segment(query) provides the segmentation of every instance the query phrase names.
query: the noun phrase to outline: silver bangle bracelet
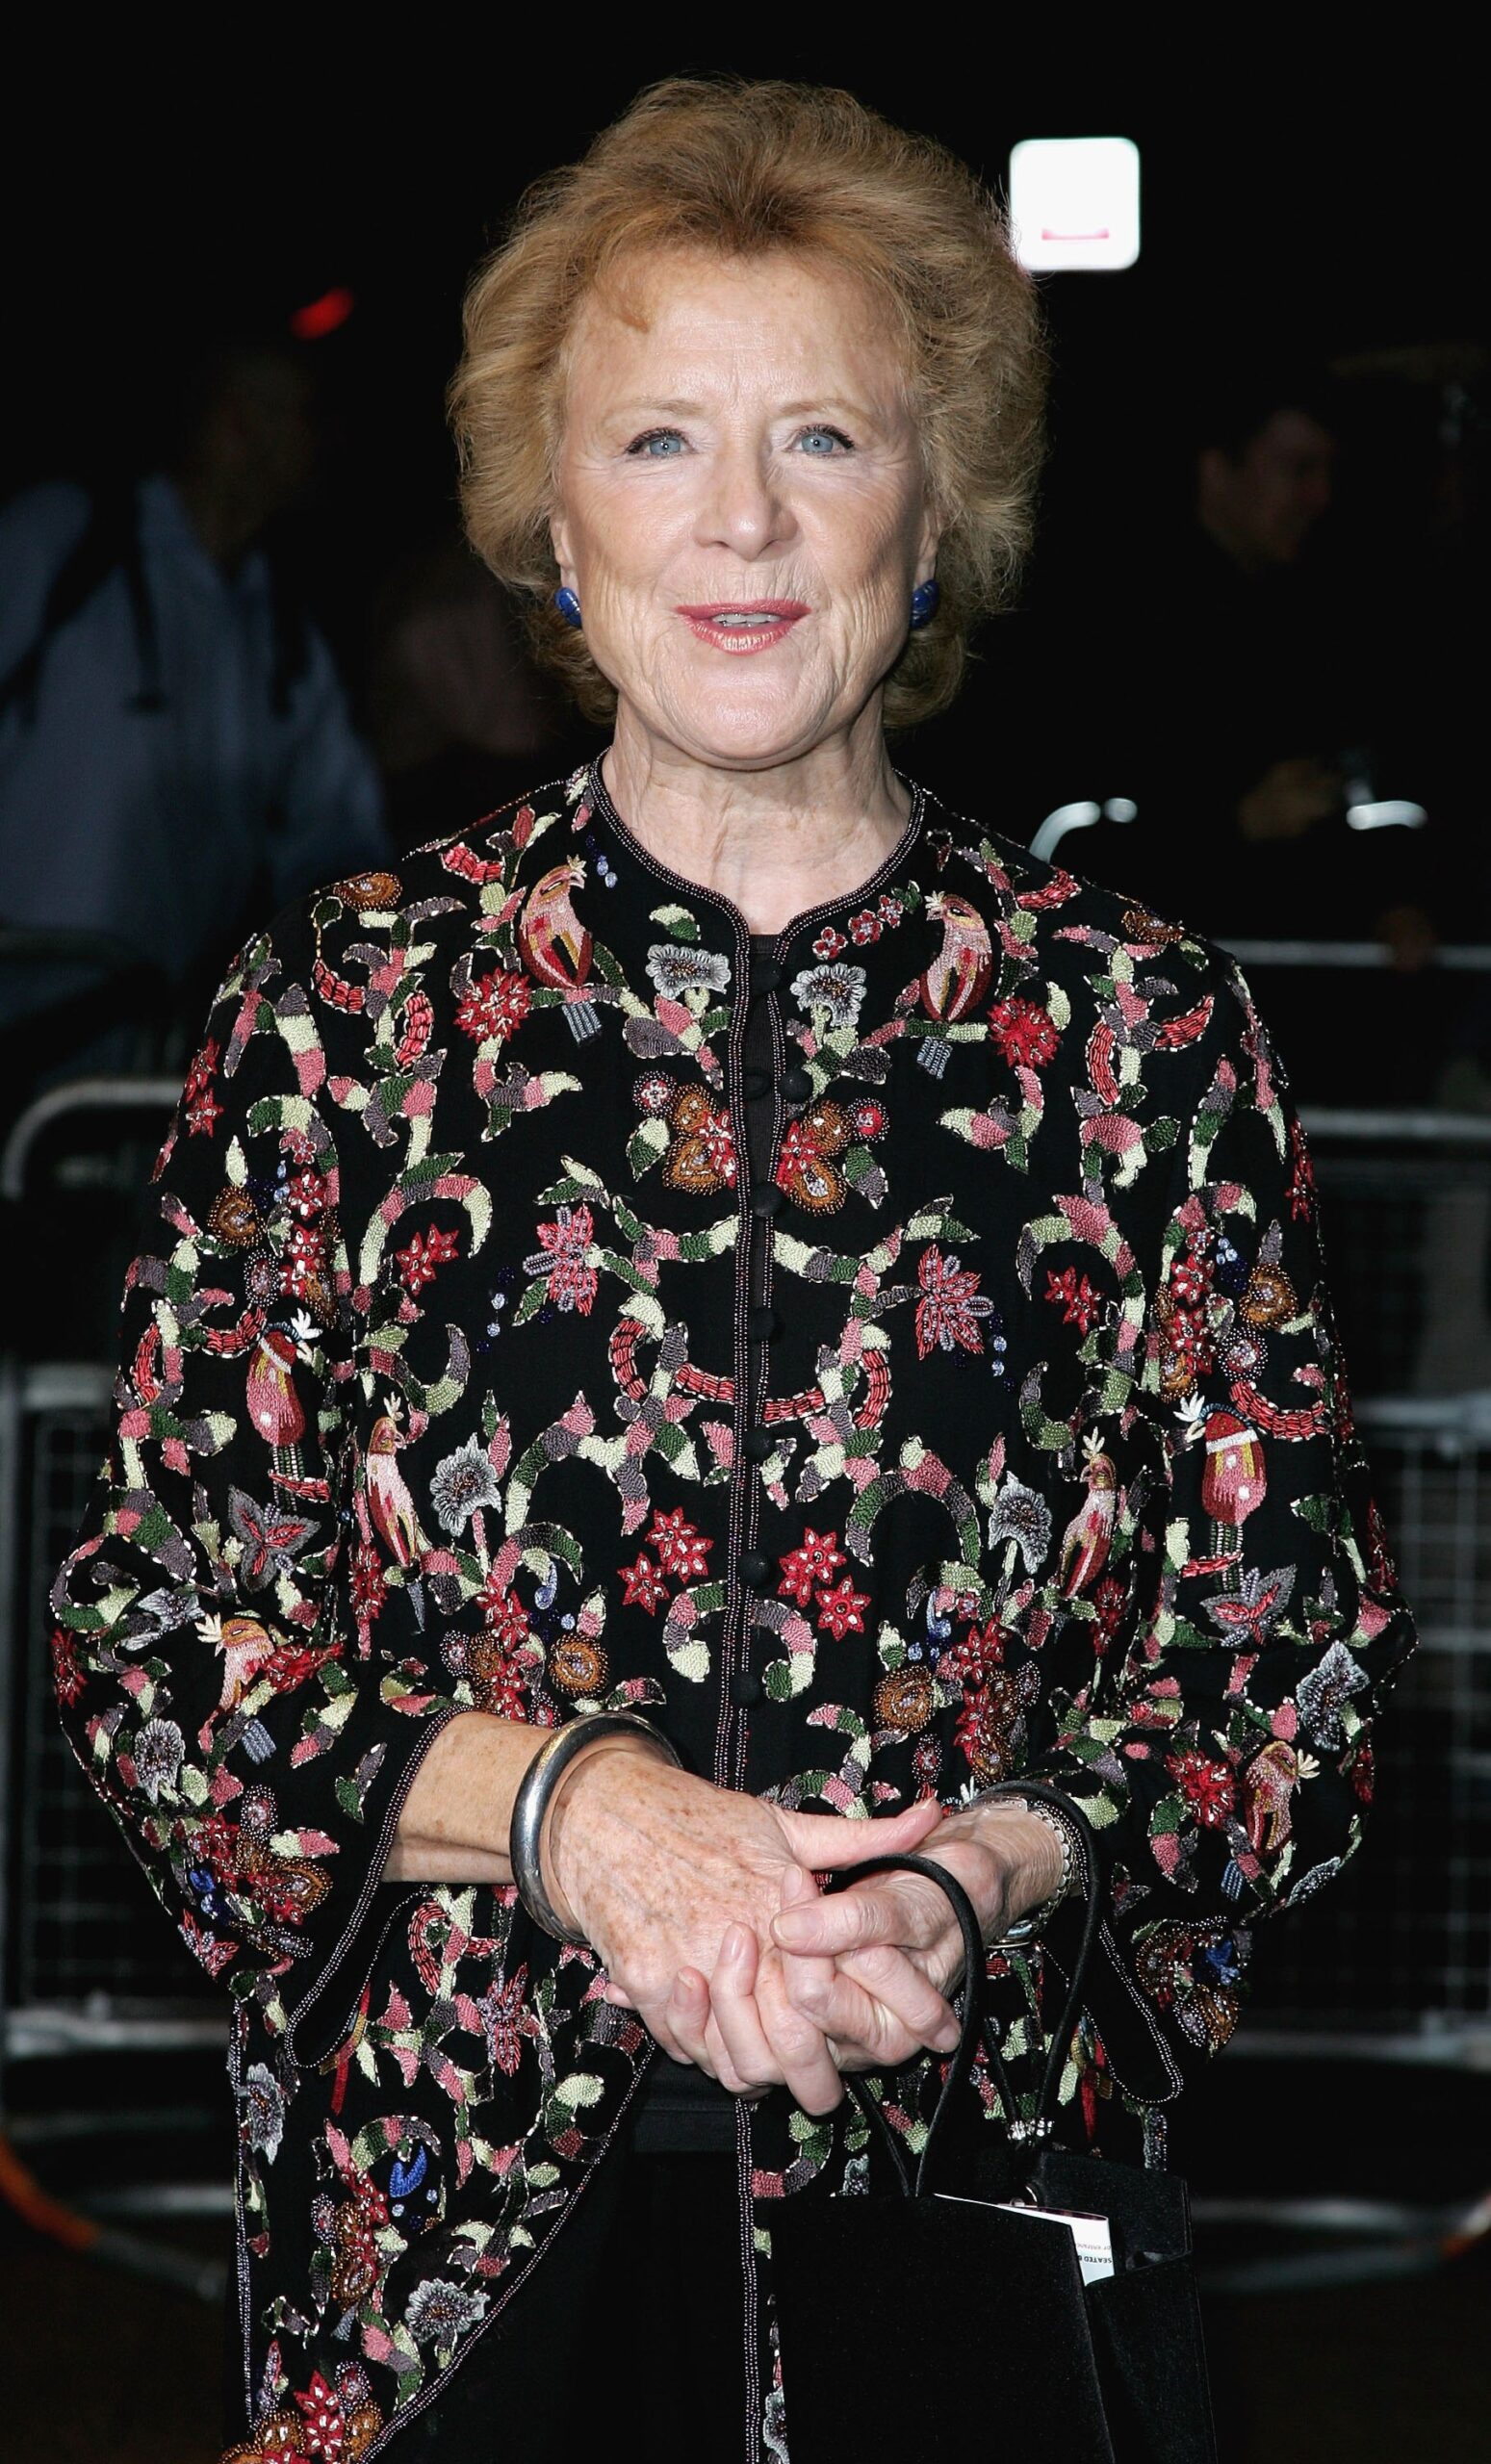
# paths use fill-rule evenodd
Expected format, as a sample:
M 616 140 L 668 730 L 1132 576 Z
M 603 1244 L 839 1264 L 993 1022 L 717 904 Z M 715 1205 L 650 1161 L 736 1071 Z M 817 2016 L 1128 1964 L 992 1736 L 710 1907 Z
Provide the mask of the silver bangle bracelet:
M 580 1713 L 550 1733 L 530 1761 L 515 1794 L 509 1831 L 509 1857 L 520 1902 L 535 1925 L 560 1941 L 580 1944 L 587 1938 L 566 1926 L 555 1910 L 544 1881 L 539 1850 L 546 1817 L 563 1774 L 586 1747 L 604 1736 L 637 1733 L 678 1766 L 682 1760 L 671 1740 L 639 1712 L 624 1710 Z
M 991 1948 L 1024 1946 L 1041 1934 L 1058 1909 L 1072 1892 L 1078 1878 L 1082 1853 L 1074 1826 L 1063 1821 L 1060 1815 L 1046 1804 L 1011 1795 L 997 1801 L 1020 1809 L 1043 1823 L 1056 1837 L 1061 1849 L 1062 1870 L 1056 1888 L 1041 1905 L 1005 1930 Z

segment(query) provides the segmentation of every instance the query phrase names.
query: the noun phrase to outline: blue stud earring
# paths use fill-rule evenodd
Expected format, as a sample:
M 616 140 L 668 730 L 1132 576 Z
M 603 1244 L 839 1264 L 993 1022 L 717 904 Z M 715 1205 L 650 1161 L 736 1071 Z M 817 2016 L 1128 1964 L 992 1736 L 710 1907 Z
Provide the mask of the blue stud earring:
M 579 602 L 575 592 L 567 586 L 562 585 L 553 592 L 553 603 L 567 625 L 576 629 L 580 629 L 582 621 Z
M 935 577 L 915 586 L 913 594 L 911 607 L 911 629 L 920 629 L 929 624 L 937 613 L 940 597 L 939 586 Z

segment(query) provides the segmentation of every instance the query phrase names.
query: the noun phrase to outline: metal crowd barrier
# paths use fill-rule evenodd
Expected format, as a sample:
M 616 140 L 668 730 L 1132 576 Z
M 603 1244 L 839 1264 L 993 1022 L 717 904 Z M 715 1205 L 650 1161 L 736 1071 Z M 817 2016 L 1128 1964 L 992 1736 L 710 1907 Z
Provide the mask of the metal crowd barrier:
M 107 1444 L 114 1369 L 98 1358 L 35 1357 L 34 1326 L 10 1323 L 0 1352 L 0 2145 L 7 2196 L 59 2237 L 215 2297 L 222 2271 L 61 2211 L 30 2181 L 26 2159 L 70 2141 L 169 2138 L 220 2121 L 220 2114 L 179 2102 L 181 2088 L 138 2087 L 99 2111 L 97 2078 L 71 2056 L 169 2056 L 224 2046 L 227 2023 L 219 1995 L 184 1954 L 117 1831 L 82 1778 L 56 1717 L 51 1683 L 49 1585 L 80 1525 Z M 0 1152 L 0 1201 L 10 1241 L 25 1244 L 42 1175 L 55 1198 L 97 1221 L 102 1198 L 113 1201 L 120 1237 L 92 1271 L 66 1285 L 76 1308 L 74 1348 L 92 1348 L 96 1321 L 115 1312 L 147 1167 L 180 1091 L 177 1077 L 88 1077 L 48 1089 L 16 1118 Z M 192 2205 L 194 2185 L 113 2186 L 89 2206 L 99 2215 L 156 2214 Z M 21 2094 L 19 2072 L 48 2066 L 44 2092 Z M 96 1285 L 106 1275 L 111 1285 L 100 1312 Z M 57 1349 L 67 1349 L 64 1309 Z

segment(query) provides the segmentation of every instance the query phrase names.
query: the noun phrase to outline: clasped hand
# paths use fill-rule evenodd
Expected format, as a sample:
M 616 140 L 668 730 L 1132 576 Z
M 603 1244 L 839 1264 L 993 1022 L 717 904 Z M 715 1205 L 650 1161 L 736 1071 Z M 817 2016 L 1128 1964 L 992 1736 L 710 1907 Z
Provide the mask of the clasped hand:
M 946 1816 L 933 1799 L 868 1826 L 840 1817 L 798 1814 L 692 1778 L 647 1753 L 626 1749 L 586 1758 L 555 1808 L 547 1842 L 551 1876 L 607 1969 L 607 1999 L 636 2011 L 666 2054 L 704 2068 L 733 2092 L 751 2096 L 780 2083 L 809 2114 L 831 2111 L 843 2097 L 839 2072 L 899 2066 L 925 2048 L 946 2054 L 957 2041 L 958 2022 L 947 1997 L 963 1966 L 963 1939 L 945 1894 L 920 1876 L 878 1875 L 824 1897 L 813 1875 L 854 1865 L 872 1855 L 924 1852 L 947 1867 L 968 1891 L 987 1939 L 1041 1892 L 1022 1869 L 1018 1828 L 1031 1818 L 1011 1809 L 972 1809 Z

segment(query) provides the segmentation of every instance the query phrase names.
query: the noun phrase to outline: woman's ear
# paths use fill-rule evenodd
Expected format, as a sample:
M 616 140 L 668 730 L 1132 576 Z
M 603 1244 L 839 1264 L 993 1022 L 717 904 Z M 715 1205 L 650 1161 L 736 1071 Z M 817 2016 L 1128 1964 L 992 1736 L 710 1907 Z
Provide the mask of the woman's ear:
M 558 568 L 561 584 L 573 587 L 575 576 L 570 562 L 568 529 L 562 507 L 556 504 L 551 512 L 549 527 L 552 549 Z

